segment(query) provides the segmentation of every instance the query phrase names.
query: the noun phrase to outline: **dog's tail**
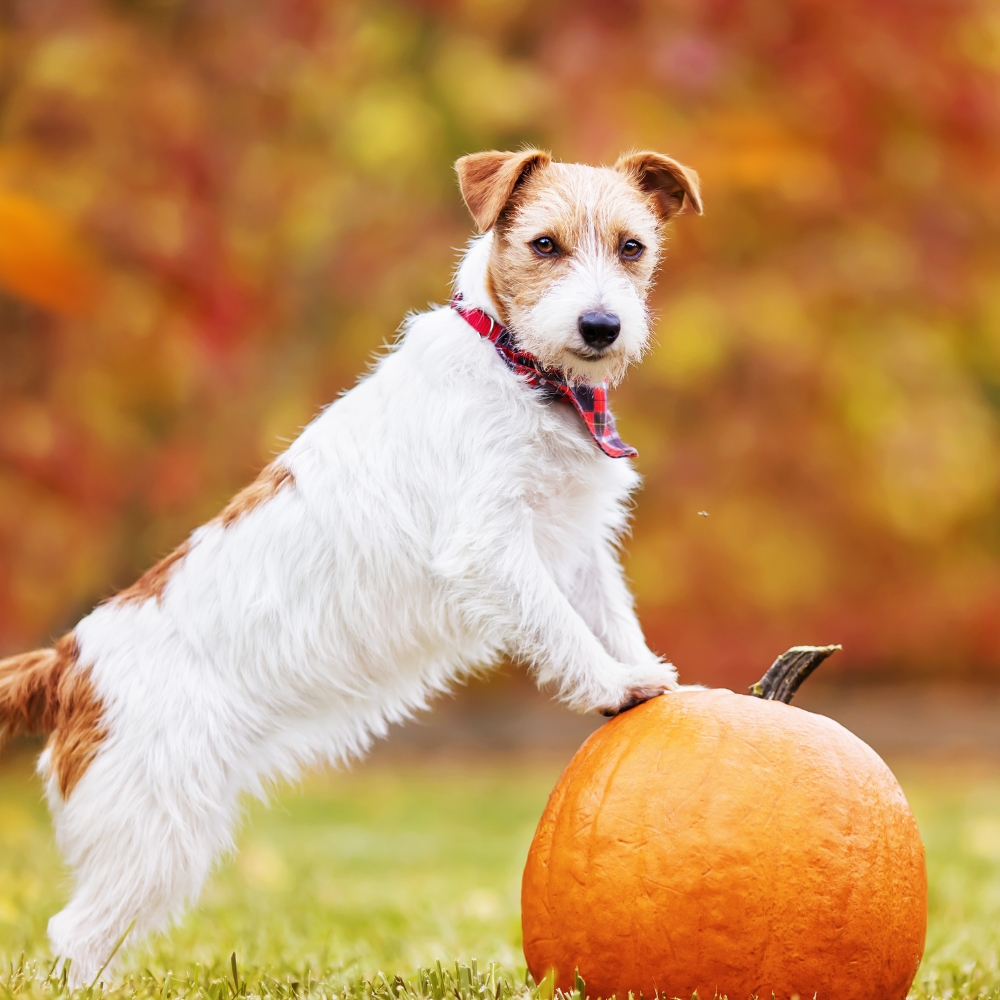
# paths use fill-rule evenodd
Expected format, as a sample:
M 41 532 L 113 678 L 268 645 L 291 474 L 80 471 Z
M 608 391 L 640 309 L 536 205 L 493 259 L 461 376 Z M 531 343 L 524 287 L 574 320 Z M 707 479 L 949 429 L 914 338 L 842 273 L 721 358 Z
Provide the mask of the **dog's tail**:
M 55 728 L 60 715 L 61 683 L 69 670 L 76 665 L 78 654 L 75 637 L 71 633 L 58 641 L 53 648 L 42 649 L 0 660 L 0 746 L 13 737 L 23 734 L 49 733 Z

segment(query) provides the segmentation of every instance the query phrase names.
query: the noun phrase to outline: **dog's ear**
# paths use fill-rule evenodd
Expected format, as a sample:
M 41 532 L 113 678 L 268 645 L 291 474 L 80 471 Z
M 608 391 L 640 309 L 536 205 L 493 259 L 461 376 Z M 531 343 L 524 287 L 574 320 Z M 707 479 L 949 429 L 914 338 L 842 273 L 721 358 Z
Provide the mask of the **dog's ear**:
M 464 156 L 456 160 L 455 167 L 463 198 L 473 217 L 480 232 L 484 233 L 491 229 L 517 187 L 534 170 L 548 165 L 551 161 L 549 153 L 536 149 L 528 149 L 518 152 L 485 151 Z
M 703 213 L 698 173 L 665 155 L 649 151 L 641 151 L 622 155 L 615 164 L 616 170 L 629 176 L 638 187 L 653 198 L 660 217 L 665 221 L 682 212 L 689 204 L 698 215 Z

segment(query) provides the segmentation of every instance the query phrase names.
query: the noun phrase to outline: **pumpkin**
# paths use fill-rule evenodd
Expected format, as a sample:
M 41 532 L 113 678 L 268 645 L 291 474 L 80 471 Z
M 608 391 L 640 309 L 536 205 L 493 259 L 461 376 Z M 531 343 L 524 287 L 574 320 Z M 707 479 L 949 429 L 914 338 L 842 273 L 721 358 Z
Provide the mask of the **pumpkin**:
M 750 698 L 725 690 L 686 690 L 657 697 L 614 718 L 589 737 L 562 774 L 550 798 L 530 849 L 522 885 L 523 943 L 528 967 L 537 982 L 554 975 L 552 986 L 571 991 L 579 974 L 590 997 L 633 996 L 760 998 L 839 1000 L 903 1000 L 912 982 L 925 944 L 927 889 L 923 848 L 912 813 L 894 776 L 874 751 L 836 722 L 782 703 L 801 679 L 780 669 L 781 657 Z

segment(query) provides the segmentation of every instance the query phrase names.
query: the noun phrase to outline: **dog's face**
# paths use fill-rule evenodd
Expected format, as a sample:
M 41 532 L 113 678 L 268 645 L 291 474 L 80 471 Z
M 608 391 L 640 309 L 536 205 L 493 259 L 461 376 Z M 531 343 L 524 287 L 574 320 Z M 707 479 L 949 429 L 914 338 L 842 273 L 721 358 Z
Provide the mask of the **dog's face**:
M 650 334 L 647 299 L 658 260 L 664 223 L 689 204 L 700 214 L 701 206 L 697 175 L 674 161 L 655 152 L 624 155 L 612 169 L 557 163 L 536 149 L 515 153 L 487 152 L 463 157 L 456 165 L 463 196 L 481 230 L 493 232 L 487 276 L 488 288 L 500 312 L 499 319 L 512 330 L 520 347 L 536 356 L 546 367 L 564 372 L 570 378 L 617 381 L 646 348 Z

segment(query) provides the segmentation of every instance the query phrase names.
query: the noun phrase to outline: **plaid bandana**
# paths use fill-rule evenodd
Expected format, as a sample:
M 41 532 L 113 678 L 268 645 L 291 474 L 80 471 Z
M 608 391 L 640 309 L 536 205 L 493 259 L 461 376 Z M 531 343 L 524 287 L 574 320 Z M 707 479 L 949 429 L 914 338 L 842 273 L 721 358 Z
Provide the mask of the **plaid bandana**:
M 544 369 L 533 355 L 518 349 L 510 331 L 479 309 L 465 309 L 460 306 L 461 292 L 452 301 L 451 305 L 479 334 L 492 342 L 498 354 L 512 371 L 524 377 L 529 384 L 542 388 L 552 400 L 565 398 L 575 407 L 598 446 L 607 455 L 613 458 L 634 457 L 638 454 L 636 450 L 622 441 L 618 434 L 608 403 L 608 381 L 594 387 L 585 383 L 569 382 L 562 374 Z

